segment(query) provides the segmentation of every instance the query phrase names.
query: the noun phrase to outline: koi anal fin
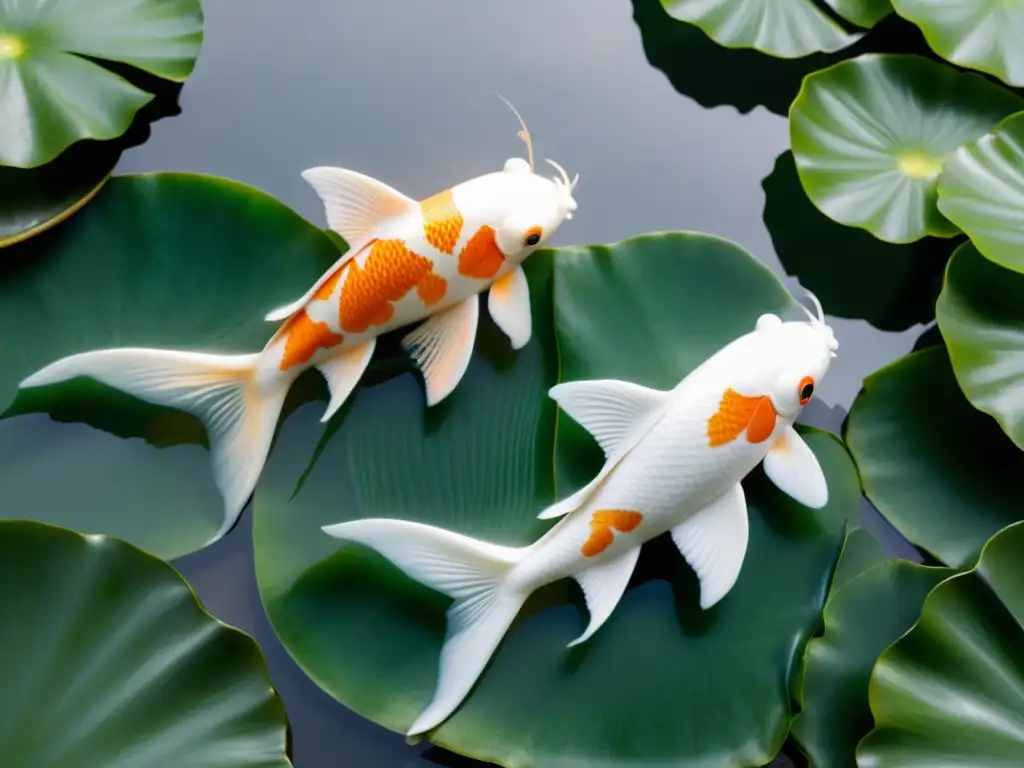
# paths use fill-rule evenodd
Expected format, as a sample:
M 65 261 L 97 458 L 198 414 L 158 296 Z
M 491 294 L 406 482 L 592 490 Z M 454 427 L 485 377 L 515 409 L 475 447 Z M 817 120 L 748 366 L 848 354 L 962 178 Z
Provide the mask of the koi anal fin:
M 640 547 L 638 546 L 624 552 L 611 561 L 588 568 L 575 576 L 585 596 L 590 617 L 587 629 L 567 646 L 572 647 L 589 639 L 610 617 L 625 591 L 639 557 Z
M 738 482 L 722 496 L 699 510 L 671 530 L 671 536 L 681 553 L 696 573 L 700 582 L 700 606 L 707 609 L 719 602 L 733 587 L 740 573 L 747 548 L 749 532 L 746 501 L 742 487 Z
M 763 468 L 767 476 L 777 487 L 800 503 L 812 508 L 822 508 L 828 503 L 828 492 L 827 483 L 822 469 L 814 453 L 793 426 L 789 426 L 773 443 L 763 462 Z

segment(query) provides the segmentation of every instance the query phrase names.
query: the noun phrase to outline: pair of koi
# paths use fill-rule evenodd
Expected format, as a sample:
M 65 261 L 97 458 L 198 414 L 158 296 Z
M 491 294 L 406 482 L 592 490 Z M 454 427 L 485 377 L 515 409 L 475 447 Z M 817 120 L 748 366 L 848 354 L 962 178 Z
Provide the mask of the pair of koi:
M 591 620 L 570 646 L 586 641 L 606 622 L 624 593 L 643 543 L 667 531 L 700 580 L 700 607 L 708 609 L 728 594 L 739 576 L 748 542 L 747 510 L 741 480 L 761 462 L 768 478 L 794 499 L 816 509 L 828 503 L 827 483 L 816 457 L 792 426 L 835 358 L 838 345 L 814 296 L 817 316 L 805 309 L 808 320 L 786 322 L 771 313 L 758 318 L 755 329 L 724 347 L 667 392 L 613 379 L 556 384 L 548 394 L 602 446 L 606 463 L 590 483 L 541 512 L 539 518 L 561 520 L 529 547 L 513 548 L 478 540 L 433 526 L 392 519 L 364 519 L 323 527 L 329 535 L 375 548 L 409 576 L 453 598 L 434 696 L 408 731 L 410 735 L 427 732 L 448 718 L 468 695 L 528 596 L 544 585 L 569 576 L 577 580 L 585 596 Z M 323 201 L 329 226 L 346 240 L 350 248 L 299 300 L 268 313 L 267 321 L 285 321 L 259 354 L 223 355 L 142 348 L 115 348 L 81 353 L 57 360 L 20 384 L 32 388 L 85 375 L 152 403 L 181 409 L 200 417 L 208 431 L 214 475 L 226 505 L 218 539 L 234 525 L 260 476 L 287 391 L 302 371 L 315 366 L 327 380 L 331 396 L 322 420 L 326 421 L 343 405 L 368 365 L 379 335 L 424 320 L 401 341 L 422 372 L 428 407 L 441 401 L 456 387 L 469 365 L 479 317 L 479 295 L 488 289 L 488 310 L 515 349 L 527 345 L 532 332 L 528 284 L 521 265 L 576 211 L 575 180 L 551 160 L 559 175 L 548 180 L 535 173 L 529 130 L 516 111 L 529 159 L 509 158 L 502 171 L 479 176 L 419 202 L 376 180 L 350 170 L 317 167 L 302 174 Z

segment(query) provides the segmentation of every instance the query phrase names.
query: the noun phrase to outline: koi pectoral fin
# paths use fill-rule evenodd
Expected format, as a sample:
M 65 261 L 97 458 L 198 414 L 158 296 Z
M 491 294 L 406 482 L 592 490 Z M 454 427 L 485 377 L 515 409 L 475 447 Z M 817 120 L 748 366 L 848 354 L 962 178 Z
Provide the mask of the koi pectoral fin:
M 589 639 L 608 619 L 624 593 L 639 557 L 640 547 L 634 547 L 608 562 L 593 566 L 575 576 L 583 591 L 590 616 L 589 624 L 584 632 L 566 647 L 573 647 Z
M 828 491 L 826 479 L 816 456 L 796 430 L 790 425 L 773 443 L 763 462 L 763 469 L 771 481 L 785 493 L 806 506 L 817 509 L 825 506 L 828 501 Z
M 479 315 L 479 296 L 474 296 L 431 317 L 402 339 L 402 345 L 419 366 L 424 378 L 428 406 L 435 405 L 449 395 L 458 384 L 468 368 L 475 341 Z
M 517 266 L 512 272 L 498 280 L 491 286 L 488 297 L 488 309 L 495 323 L 509 339 L 513 349 L 520 349 L 528 343 L 532 332 L 532 321 L 528 281 L 521 266 Z
M 747 549 L 749 532 L 746 502 L 742 486 L 737 482 L 731 489 L 714 501 L 699 510 L 671 530 L 673 540 L 683 556 L 696 573 L 700 582 L 700 606 L 705 610 L 719 602 L 733 587 L 740 573 Z
M 330 401 L 321 419 L 322 423 L 328 421 L 347 399 L 363 374 L 371 359 L 376 345 L 376 339 L 369 340 L 349 349 L 344 350 L 316 365 L 326 380 L 330 391 Z

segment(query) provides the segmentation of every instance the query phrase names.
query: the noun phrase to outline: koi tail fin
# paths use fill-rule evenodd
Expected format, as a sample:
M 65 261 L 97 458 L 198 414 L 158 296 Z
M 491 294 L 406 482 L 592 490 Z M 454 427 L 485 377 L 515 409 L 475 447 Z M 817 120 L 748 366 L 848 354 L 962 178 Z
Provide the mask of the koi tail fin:
M 388 519 L 367 519 L 326 526 L 322 529 L 331 536 L 372 547 L 411 577 L 453 598 L 455 602 L 449 607 L 447 633 L 440 659 L 437 686 L 433 698 L 411 726 L 408 735 L 420 734 L 435 728 L 456 710 L 474 686 L 528 596 L 512 588 L 506 578 L 513 566 L 521 560 L 527 550 L 494 545 L 424 524 Z
M 81 376 L 89 377 L 151 403 L 179 409 L 200 418 L 207 431 L 214 476 L 224 500 L 224 521 L 210 543 L 222 537 L 236 522 L 255 485 L 267 456 L 278 418 L 293 377 L 282 377 L 269 388 L 257 386 L 254 376 L 259 354 L 228 356 L 138 348 L 119 348 L 86 352 L 60 359 L 25 379 L 20 386 L 24 388 L 53 384 Z

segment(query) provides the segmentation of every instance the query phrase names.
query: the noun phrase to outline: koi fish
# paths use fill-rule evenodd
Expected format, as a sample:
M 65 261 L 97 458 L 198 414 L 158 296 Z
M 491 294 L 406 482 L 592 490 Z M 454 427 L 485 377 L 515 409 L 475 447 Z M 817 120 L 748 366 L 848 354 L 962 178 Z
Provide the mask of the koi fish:
M 540 519 L 562 519 L 532 545 L 516 548 L 478 540 L 433 526 L 394 519 L 363 519 L 323 527 L 327 535 L 373 548 L 414 579 L 455 599 L 447 614 L 447 628 L 434 696 L 412 725 L 408 735 L 426 732 L 446 720 L 467 696 L 528 596 L 546 584 L 571 576 L 582 588 L 590 616 L 588 626 L 568 647 L 585 642 L 607 621 L 626 589 L 643 543 L 667 531 L 698 577 L 702 610 L 715 605 L 731 590 L 740 573 L 748 542 L 747 508 L 741 480 L 762 461 L 765 474 L 782 490 L 807 507 L 822 508 L 828 501 L 827 483 L 815 455 L 792 426 L 835 358 L 838 344 L 814 296 L 818 317 L 803 308 L 810 321 L 784 321 L 775 314 L 761 315 L 754 330 L 722 348 L 668 392 L 614 379 L 556 384 L 548 393 L 564 412 L 588 430 L 604 451 L 606 463 L 590 483 L 540 513 Z
M 426 318 L 400 342 L 423 373 L 427 406 L 438 404 L 457 386 L 469 365 L 479 317 L 479 294 L 489 289 L 488 307 L 493 320 L 517 350 L 529 342 L 532 327 L 528 283 L 520 264 L 551 237 L 578 206 L 572 195 L 578 176 L 571 181 L 562 167 L 548 159 L 560 174 L 550 179 L 535 174 L 532 141 L 520 114 L 507 101 L 521 124 L 529 160 L 510 158 L 502 170 L 473 178 L 418 202 L 381 182 L 351 170 L 318 166 L 302 173 L 323 202 L 329 227 L 346 239 L 349 249 L 301 298 L 266 315 L 266 321 L 284 321 L 262 351 L 255 354 L 225 355 L 143 348 L 116 348 L 85 352 L 60 359 L 25 379 L 20 387 L 38 387 L 85 375 L 151 403 L 180 409 L 199 417 L 208 432 L 214 476 L 224 501 L 224 521 L 212 542 L 232 528 L 251 494 L 264 465 L 287 392 L 300 373 L 315 366 L 327 381 L 331 398 L 321 421 L 327 421 L 344 403 L 369 364 L 378 336 Z

